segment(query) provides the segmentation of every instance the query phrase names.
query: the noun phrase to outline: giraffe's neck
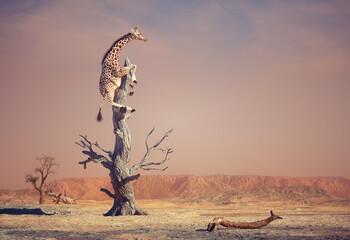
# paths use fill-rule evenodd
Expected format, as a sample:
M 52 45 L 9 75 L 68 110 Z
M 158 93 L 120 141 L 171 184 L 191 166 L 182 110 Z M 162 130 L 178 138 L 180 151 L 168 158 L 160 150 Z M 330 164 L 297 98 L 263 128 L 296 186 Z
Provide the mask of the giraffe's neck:
M 134 34 L 133 36 L 130 32 L 119 39 L 115 41 L 108 51 L 106 53 L 102 61 L 102 64 L 106 64 L 111 65 L 117 68 L 118 69 L 120 69 L 119 59 L 120 53 L 124 46 L 131 41 L 135 39 Z

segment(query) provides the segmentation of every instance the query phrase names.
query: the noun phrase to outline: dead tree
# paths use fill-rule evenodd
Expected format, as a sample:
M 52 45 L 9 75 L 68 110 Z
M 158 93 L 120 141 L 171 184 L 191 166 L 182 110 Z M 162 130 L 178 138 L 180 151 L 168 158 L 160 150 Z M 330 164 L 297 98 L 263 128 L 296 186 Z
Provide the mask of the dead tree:
M 141 174 L 134 174 L 138 169 L 149 170 L 159 170 L 164 171 L 168 167 L 158 168 L 168 160 L 169 156 L 172 152 L 172 148 L 167 148 L 163 149 L 159 148 L 160 144 L 168 137 L 172 130 L 167 131 L 154 145 L 150 146 L 148 142 L 154 130 L 153 128 L 146 138 L 146 153 L 140 162 L 129 168 L 127 165 L 130 161 L 131 145 L 131 139 L 129 129 L 126 122 L 130 115 L 125 108 L 118 108 L 112 105 L 113 117 L 113 122 L 115 138 L 115 146 L 113 151 L 106 150 L 101 147 L 98 142 L 92 143 L 87 136 L 80 135 L 82 139 L 76 143 L 84 149 L 82 153 L 88 156 L 87 160 L 78 163 L 86 167 L 89 162 L 101 163 L 103 167 L 108 169 L 114 194 L 107 189 L 101 188 L 100 191 L 104 192 L 110 197 L 114 199 L 114 203 L 111 209 L 104 216 L 133 215 L 147 215 L 147 213 L 138 206 L 135 201 L 134 192 L 132 185 L 132 181 L 138 179 Z M 120 88 L 116 91 L 115 95 L 114 102 L 122 105 L 128 95 L 132 95 L 133 92 L 128 93 L 129 86 L 133 87 L 132 76 L 136 72 L 134 71 L 123 77 Z M 149 155 L 155 150 L 159 150 L 163 152 L 164 156 L 163 160 L 156 162 L 148 162 Z M 131 66 L 129 59 L 126 59 L 124 66 Z
M 38 174 L 39 174 L 39 176 L 35 176 L 32 174 L 27 174 L 26 177 L 26 182 L 30 182 L 39 193 L 40 195 L 39 202 L 40 204 L 44 204 L 45 200 L 45 184 L 47 179 L 49 175 L 55 173 L 52 169 L 54 166 L 58 166 L 59 165 L 55 162 L 55 158 L 50 156 L 44 156 L 40 157 L 36 157 L 37 161 L 39 161 L 40 165 L 41 166 L 37 168 L 33 171 Z M 38 181 L 40 178 L 40 183 L 38 186 Z
M 211 232 L 216 230 L 219 225 L 230 228 L 250 229 L 254 229 L 263 227 L 267 225 L 271 222 L 277 219 L 282 219 L 282 218 L 274 214 L 272 210 L 270 212 L 271 216 L 269 218 L 262 220 L 254 222 L 235 222 L 226 220 L 222 217 L 217 217 L 213 219 L 213 221 L 208 224 L 207 231 Z

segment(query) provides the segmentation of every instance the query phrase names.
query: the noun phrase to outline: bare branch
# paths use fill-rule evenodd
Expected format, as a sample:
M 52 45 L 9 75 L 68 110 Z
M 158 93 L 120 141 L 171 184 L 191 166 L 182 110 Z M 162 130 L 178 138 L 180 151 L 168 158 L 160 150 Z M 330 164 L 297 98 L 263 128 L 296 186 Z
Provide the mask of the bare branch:
M 105 192 L 108 196 L 114 199 L 115 197 L 115 195 L 113 194 L 108 190 L 104 188 L 101 188 L 100 190 L 101 192 Z
M 162 169 L 160 168 L 153 167 L 149 168 L 142 167 L 140 168 L 147 171 L 151 170 L 155 170 L 164 171 L 169 168 L 168 167 L 167 165 L 166 167 Z
M 151 135 L 155 129 L 154 127 L 147 136 L 145 140 L 146 149 L 149 149 L 148 142 L 148 140 Z
M 125 178 L 122 180 L 123 184 L 125 184 L 131 181 L 136 180 L 140 177 L 140 174 L 135 175 L 129 176 Z
M 34 188 L 38 190 L 39 188 L 37 186 L 37 181 L 39 178 L 38 176 L 34 176 L 30 174 L 27 174 L 26 177 L 26 182 L 28 182 L 33 183 L 31 184 L 35 187 Z
M 169 156 L 173 151 L 171 148 L 161 149 L 157 149 L 157 148 L 169 135 L 173 130 L 174 129 L 172 129 L 168 131 L 162 136 L 160 140 L 159 140 L 151 147 L 149 147 L 148 140 L 149 138 L 152 134 L 154 130 L 154 127 L 147 136 L 146 139 L 145 143 L 146 147 L 146 153 L 141 161 L 133 166 L 130 170 L 129 172 L 132 173 L 138 169 L 140 168 L 144 170 L 159 170 L 163 171 L 167 169 L 167 167 L 163 168 L 159 168 L 155 167 L 163 164 L 170 159 Z M 165 156 L 163 160 L 159 162 L 154 162 L 146 163 L 146 161 L 153 150 L 161 150 L 164 154 L 165 152 Z
M 150 148 L 148 148 L 148 144 L 147 143 L 149 136 L 153 133 L 154 129 L 154 127 L 148 135 L 146 139 L 146 148 L 152 150 L 158 147 L 164 140 L 164 139 L 168 137 L 169 135 L 173 130 L 173 129 L 170 130 L 166 132 L 160 140 L 158 140 L 156 144 L 155 144 Z
M 156 168 L 157 167 L 149 168 L 145 168 L 148 166 L 157 166 L 161 165 L 167 161 L 168 160 L 170 160 L 169 155 L 174 151 L 170 148 L 165 149 L 167 150 L 162 149 L 158 149 L 156 150 L 161 150 L 164 154 L 165 152 L 165 156 L 163 160 L 159 162 L 155 162 L 145 163 L 140 167 L 144 170 L 159 170 L 164 171 L 169 167 L 166 167 L 162 169 Z
M 75 144 L 76 144 L 82 147 L 82 148 L 86 148 L 87 147 L 85 143 L 84 141 L 83 143 L 82 139 L 80 142 L 75 142 Z
M 113 153 L 114 152 L 105 150 L 101 147 L 100 147 L 99 143 L 97 141 L 93 144 L 102 151 L 108 154 L 109 157 L 111 158 L 113 154 Z
M 89 149 L 88 150 L 84 150 L 81 152 L 90 157 L 87 160 L 79 162 L 79 164 L 83 164 L 85 169 L 88 162 L 91 162 L 100 163 L 106 168 L 110 169 L 112 166 L 112 161 L 110 160 L 106 157 L 105 156 L 98 153 L 93 150 L 93 146 L 97 147 L 97 148 L 111 156 L 112 153 L 101 148 L 97 141 L 93 144 L 88 140 L 87 136 L 80 135 L 81 139 L 82 137 L 84 139 L 79 141 L 81 142 L 74 142 L 78 145 L 85 149 Z
M 55 172 L 51 170 L 54 166 L 58 166 L 59 165 L 55 162 L 55 158 L 50 156 L 46 156 L 44 155 L 40 157 L 37 157 L 37 161 L 39 161 L 40 165 L 41 166 L 36 168 L 35 167 L 34 172 L 37 172 L 40 176 L 42 183 L 41 182 L 42 186 L 45 182 L 45 181 L 49 174 L 55 173 Z M 34 177 L 33 175 L 29 174 L 26 177 L 26 182 L 30 182 L 35 186 L 39 177 Z
M 83 164 L 84 165 L 84 169 L 86 169 L 86 166 L 88 162 L 100 163 L 106 168 L 110 169 L 112 166 L 112 161 L 108 160 L 107 161 L 104 159 L 93 159 L 89 157 L 87 160 L 79 162 L 79 164 Z
M 96 159 L 100 159 L 104 157 L 104 156 L 99 154 L 95 152 L 90 150 L 91 151 L 85 151 L 83 150 L 82 152 L 87 155 L 91 158 Z

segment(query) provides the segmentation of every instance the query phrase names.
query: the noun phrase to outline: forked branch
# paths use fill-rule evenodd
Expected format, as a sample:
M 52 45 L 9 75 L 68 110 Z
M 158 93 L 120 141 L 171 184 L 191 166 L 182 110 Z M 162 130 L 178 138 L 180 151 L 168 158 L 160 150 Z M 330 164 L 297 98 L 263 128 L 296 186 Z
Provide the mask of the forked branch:
M 93 146 L 97 147 L 97 148 L 106 153 L 110 156 L 112 155 L 112 153 L 101 148 L 97 141 L 93 144 L 87 139 L 87 136 L 80 135 L 80 137 L 84 140 L 82 140 L 79 142 L 74 142 L 78 145 L 85 149 L 88 149 L 88 151 L 84 150 L 82 151 L 84 154 L 89 156 L 87 160 L 79 162 L 79 164 L 83 164 L 85 169 L 88 162 L 91 162 L 100 163 L 105 167 L 109 169 L 112 167 L 112 161 L 103 155 L 98 153 L 93 150 Z
M 145 142 L 146 148 L 146 152 L 142 160 L 138 163 L 133 166 L 130 170 L 130 174 L 140 168 L 144 170 L 159 170 L 164 171 L 169 167 L 161 168 L 156 167 L 159 166 L 163 164 L 167 161 L 170 160 L 169 155 L 174 151 L 170 148 L 162 149 L 163 148 L 158 148 L 158 147 L 169 135 L 173 130 L 173 129 L 170 130 L 165 133 L 154 145 L 150 147 L 148 143 L 148 140 L 154 131 L 154 127 L 147 136 Z M 153 150 L 161 150 L 164 155 L 164 157 L 162 161 L 156 162 L 146 162 Z
M 112 157 L 113 153 L 112 151 L 105 150 L 101 147 L 100 146 L 98 142 L 97 141 L 94 143 L 94 147 L 95 146 L 101 150 L 102 151 L 106 153 L 107 153 L 110 158 Z

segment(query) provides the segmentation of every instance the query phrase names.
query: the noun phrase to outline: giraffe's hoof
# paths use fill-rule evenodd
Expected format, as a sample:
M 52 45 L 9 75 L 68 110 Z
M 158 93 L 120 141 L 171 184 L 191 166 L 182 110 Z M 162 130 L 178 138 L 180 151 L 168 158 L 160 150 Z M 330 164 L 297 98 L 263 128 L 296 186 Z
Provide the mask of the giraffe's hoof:
M 133 80 L 133 83 L 138 84 L 137 80 Z
M 127 111 L 127 107 L 123 106 L 124 107 L 120 107 L 120 112 L 122 113 L 126 113 Z
M 131 113 L 136 111 L 136 109 L 132 109 L 131 112 Z
M 132 88 L 134 88 L 134 85 L 130 84 L 128 85 Z
M 130 92 L 129 95 L 129 96 L 133 96 L 134 94 L 134 92 Z

